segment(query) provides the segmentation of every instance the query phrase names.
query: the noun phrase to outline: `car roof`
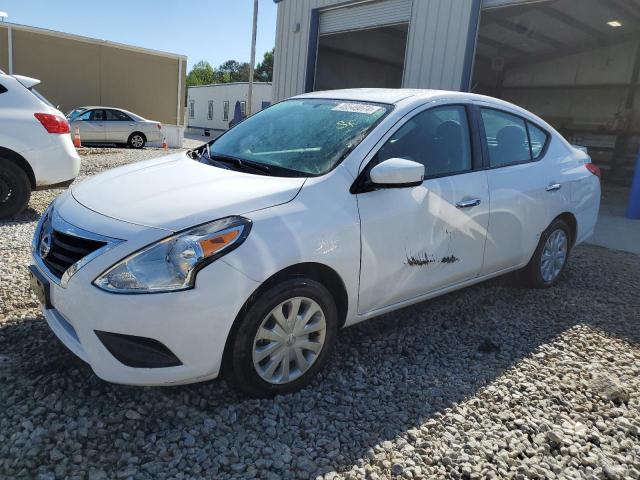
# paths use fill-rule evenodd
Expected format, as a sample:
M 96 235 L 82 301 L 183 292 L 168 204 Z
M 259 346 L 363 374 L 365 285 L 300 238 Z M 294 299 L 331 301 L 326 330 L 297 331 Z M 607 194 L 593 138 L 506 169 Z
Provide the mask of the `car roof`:
M 80 106 L 82 107 L 77 107 L 71 110 L 84 110 L 82 111 L 97 109 L 102 109 L 115 110 L 120 111 L 137 118 L 142 120 L 146 120 L 145 118 L 135 113 L 121 108 L 109 106 Z
M 102 106 L 97 106 L 93 105 L 95 106 L 84 106 L 76 107 L 76 109 L 88 110 L 91 109 L 106 109 L 119 110 L 123 110 L 121 109 L 116 107 Z
M 376 88 L 359 88 L 355 89 L 349 89 L 309 92 L 292 98 L 316 98 L 359 101 L 392 104 L 396 104 L 403 100 L 413 96 L 422 95 L 438 91 L 419 89 L 398 89 Z
M 482 95 L 465 92 L 430 89 L 397 89 L 375 88 L 359 88 L 355 89 L 349 89 L 320 91 L 307 93 L 291 98 L 312 98 L 325 99 L 358 101 L 389 104 L 396 105 L 418 104 L 441 99 L 454 99 L 474 101 L 482 101 L 505 107 L 513 108 L 524 111 L 524 110 L 508 102 L 495 98 Z
M 311 98 L 366 102 L 390 104 L 398 106 L 402 105 L 402 110 L 410 110 L 422 104 L 443 99 L 457 101 L 483 102 L 494 107 L 501 108 L 529 119 L 551 131 L 556 131 L 553 127 L 535 114 L 507 101 L 483 95 L 466 92 L 426 89 L 396 89 L 374 88 L 359 88 L 357 89 L 347 89 L 312 92 L 296 96 L 291 98 Z

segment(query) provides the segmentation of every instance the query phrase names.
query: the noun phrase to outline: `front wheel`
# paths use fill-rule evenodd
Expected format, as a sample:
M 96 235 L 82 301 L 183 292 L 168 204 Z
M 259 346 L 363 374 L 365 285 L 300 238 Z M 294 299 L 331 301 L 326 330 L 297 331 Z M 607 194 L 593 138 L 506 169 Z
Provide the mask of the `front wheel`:
M 524 279 L 528 285 L 537 288 L 548 288 L 557 284 L 567 264 L 569 256 L 571 244 L 571 231 L 567 223 L 560 219 L 556 219 L 542 234 L 537 248 L 531 260 L 527 266 L 523 271 Z
M 235 329 L 226 353 L 224 374 L 227 381 L 235 388 L 251 396 L 262 397 L 292 392 L 306 386 L 324 365 L 328 359 L 337 334 L 338 322 L 336 305 L 330 293 L 322 284 L 308 278 L 292 278 L 270 288 L 261 294 L 245 311 L 238 320 L 239 324 Z
M 146 144 L 146 140 L 145 136 L 141 133 L 137 132 L 133 132 L 135 133 L 131 134 L 128 140 L 128 145 L 132 148 L 138 149 L 142 149 L 145 145 Z
M 20 167 L 11 162 L 0 159 L 0 218 L 10 218 L 15 216 L 22 212 L 27 206 L 31 195 L 31 184 L 27 175 Z

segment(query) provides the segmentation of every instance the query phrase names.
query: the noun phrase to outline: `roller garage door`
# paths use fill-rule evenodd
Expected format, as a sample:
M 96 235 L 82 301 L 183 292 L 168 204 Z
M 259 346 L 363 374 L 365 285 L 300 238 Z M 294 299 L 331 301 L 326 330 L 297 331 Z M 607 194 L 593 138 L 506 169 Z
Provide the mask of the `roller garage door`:
M 314 86 L 314 90 L 329 90 L 343 88 L 376 87 L 398 88 L 402 86 L 408 30 L 413 0 L 382 0 L 380 1 L 359 3 L 353 6 L 335 8 L 320 12 L 317 58 Z
M 320 14 L 320 20 L 319 31 L 320 35 L 382 26 L 403 23 L 408 23 L 410 19 L 413 0 L 382 0 L 384 1 L 369 2 L 348 7 L 337 8 L 325 11 Z

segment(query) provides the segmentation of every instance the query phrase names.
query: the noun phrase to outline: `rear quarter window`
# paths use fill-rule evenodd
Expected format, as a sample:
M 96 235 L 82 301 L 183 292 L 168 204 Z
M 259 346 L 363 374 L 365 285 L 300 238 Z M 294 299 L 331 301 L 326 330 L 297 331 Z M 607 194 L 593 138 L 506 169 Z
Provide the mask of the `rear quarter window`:
M 531 151 L 533 159 L 539 159 L 544 152 L 550 137 L 548 133 L 529 122 L 528 123 Z
M 0 94 L 7 92 L 6 86 L 5 88 L 1 83 L 0 86 Z

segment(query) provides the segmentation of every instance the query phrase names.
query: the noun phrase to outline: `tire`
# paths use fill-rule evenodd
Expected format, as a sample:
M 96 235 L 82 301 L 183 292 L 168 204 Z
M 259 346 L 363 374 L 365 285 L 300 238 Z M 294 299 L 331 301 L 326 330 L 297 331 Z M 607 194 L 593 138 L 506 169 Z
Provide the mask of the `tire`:
M 140 132 L 134 132 L 129 136 L 127 144 L 131 148 L 138 149 L 142 149 L 145 145 L 147 140 L 144 134 Z
M 525 284 L 534 288 L 549 288 L 557 284 L 561 278 L 568 262 L 570 252 L 572 243 L 572 237 L 571 230 L 567 223 L 560 219 L 556 219 L 542 234 L 538 245 L 528 265 L 523 269 L 522 274 Z M 552 263 L 555 268 L 549 268 Z M 564 257 L 560 254 L 564 250 Z M 556 249 L 557 245 L 561 246 Z
M 0 159 L 0 218 L 10 218 L 14 217 L 26 209 L 31 195 L 31 184 L 27 175 L 20 167 L 9 161 Z
M 228 340 L 223 363 L 223 376 L 233 388 L 253 397 L 266 397 L 293 392 L 309 384 L 327 362 L 336 339 L 338 327 L 338 317 L 335 301 L 327 289 L 321 284 L 308 278 L 296 277 L 281 282 L 269 288 L 243 308 Z M 296 321 L 292 328 L 281 328 L 288 318 Z M 306 323 L 306 328 L 314 333 L 305 333 L 301 331 L 305 324 L 306 312 L 311 320 Z M 279 324 L 273 314 L 274 310 L 282 313 Z M 290 315 L 296 308 L 299 299 L 298 315 Z M 264 338 L 264 332 L 269 332 L 269 340 Z M 285 367 L 284 358 L 289 359 Z M 312 345 L 314 350 L 305 348 Z M 313 314 L 317 308 L 321 310 Z M 285 334 L 274 333 L 279 331 Z

